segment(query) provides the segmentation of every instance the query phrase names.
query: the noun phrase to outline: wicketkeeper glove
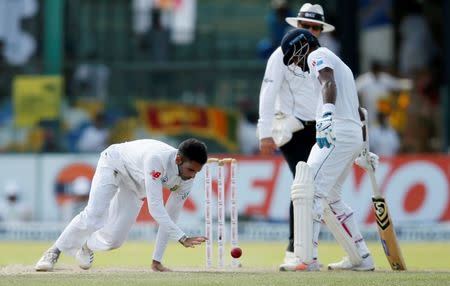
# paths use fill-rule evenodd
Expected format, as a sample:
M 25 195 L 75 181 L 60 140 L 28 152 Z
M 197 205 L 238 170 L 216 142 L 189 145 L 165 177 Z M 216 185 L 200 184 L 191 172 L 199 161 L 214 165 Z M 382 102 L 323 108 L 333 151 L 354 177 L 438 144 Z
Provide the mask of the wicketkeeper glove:
M 333 132 L 333 127 L 332 112 L 327 112 L 325 113 L 324 113 L 322 118 L 317 120 L 316 125 L 316 141 L 320 149 L 324 147 L 328 148 L 332 145 L 333 145 L 336 139 Z
M 363 150 L 360 154 L 355 160 L 355 164 L 368 171 L 370 167 L 374 172 L 376 170 L 379 164 L 379 156 L 374 153 L 371 152 L 366 151 L 368 150 Z M 368 156 L 365 155 L 368 152 Z

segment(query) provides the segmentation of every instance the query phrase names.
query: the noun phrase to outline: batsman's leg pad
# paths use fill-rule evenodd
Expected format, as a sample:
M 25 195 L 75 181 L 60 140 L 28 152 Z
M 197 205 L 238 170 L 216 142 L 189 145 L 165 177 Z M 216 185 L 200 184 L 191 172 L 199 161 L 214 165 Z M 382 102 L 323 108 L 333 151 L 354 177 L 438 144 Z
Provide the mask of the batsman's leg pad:
M 365 256 L 370 253 L 370 252 L 364 240 L 362 235 L 356 222 L 355 216 L 353 214 L 353 210 L 341 200 L 328 204 L 333 212 L 337 217 L 341 223 L 350 234 L 354 241 L 359 252 L 360 256 L 364 257 Z
M 328 228 L 332 233 L 336 240 L 347 253 L 350 261 L 354 265 L 358 265 L 362 263 L 362 258 L 359 252 L 353 237 L 355 233 L 352 234 L 346 224 L 346 221 L 348 218 L 353 216 L 353 213 L 344 213 L 337 214 L 332 210 L 327 202 L 323 200 L 324 207 L 324 211 L 323 218 Z
M 312 235 L 313 229 L 313 211 L 314 183 L 311 169 L 309 167 L 305 162 L 300 161 L 296 167 L 296 174 L 291 189 L 291 199 L 293 203 L 294 211 L 294 251 L 297 257 L 299 257 L 301 262 L 311 262 L 313 259 L 313 239 Z

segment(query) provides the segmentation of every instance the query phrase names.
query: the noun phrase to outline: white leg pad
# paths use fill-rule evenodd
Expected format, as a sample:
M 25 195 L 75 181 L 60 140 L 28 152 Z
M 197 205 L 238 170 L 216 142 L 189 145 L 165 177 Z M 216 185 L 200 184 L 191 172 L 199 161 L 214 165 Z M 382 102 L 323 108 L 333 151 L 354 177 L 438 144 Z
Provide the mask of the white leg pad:
M 296 165 L 296 174 L 291 189 L 291 200 L 293 201 L 294 213 L 294 252 L 297 257 L 301 260 L 299 261 L 308 263 L 313 260 L 313 211 L 314 183 L 311 170 L 307 164 L 301 161 Z
M 327 227 L 332 233 L 336 240 L 344 249 L 348 255 L 350 262 L 354 265 L 358 265 L 362 263 L 362 258 L 360 255 L 355 243 L 353 239 L 350 235 L 344 228 L 344 227 L 333 212 L 327 203 L 323 202 L 324 211 L 323 218 L 325 222 Z

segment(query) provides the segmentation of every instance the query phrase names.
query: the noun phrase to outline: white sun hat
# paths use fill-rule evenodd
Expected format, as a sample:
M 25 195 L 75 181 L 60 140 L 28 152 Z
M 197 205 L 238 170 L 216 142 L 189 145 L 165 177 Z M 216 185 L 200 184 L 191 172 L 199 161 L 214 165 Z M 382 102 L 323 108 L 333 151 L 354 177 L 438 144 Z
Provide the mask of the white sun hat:
M 305 3 L 300 9 L 297 17 L 286 17 L 286 22 L 292 26 L 297 28 L 298 21 L 302 21 L 323 24 L 323 32 L 330 32 L 335 30 L 334 26 L 325 22 L 324 12 L 322 6 L 318 4 L 313 5 L 309 3 Z

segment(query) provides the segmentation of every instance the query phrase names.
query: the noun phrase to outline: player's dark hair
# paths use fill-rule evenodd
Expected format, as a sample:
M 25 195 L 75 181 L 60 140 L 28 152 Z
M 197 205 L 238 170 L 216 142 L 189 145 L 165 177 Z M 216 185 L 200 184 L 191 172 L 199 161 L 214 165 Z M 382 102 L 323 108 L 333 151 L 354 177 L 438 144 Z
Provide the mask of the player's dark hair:
M 203 165 L 207 162 L 208 155 L 207 152 L 207 148 L 206 144 L 199 140 L 194 138 L 190 138 L 183 141 L 179 144 L 178 149 L 179 154 L 183 156 L 186 160 L 194 161 L 199 163 Z

